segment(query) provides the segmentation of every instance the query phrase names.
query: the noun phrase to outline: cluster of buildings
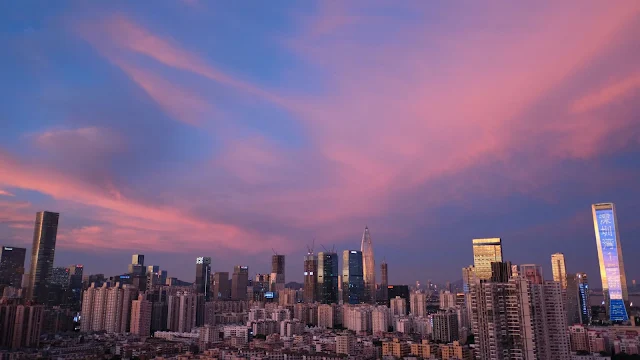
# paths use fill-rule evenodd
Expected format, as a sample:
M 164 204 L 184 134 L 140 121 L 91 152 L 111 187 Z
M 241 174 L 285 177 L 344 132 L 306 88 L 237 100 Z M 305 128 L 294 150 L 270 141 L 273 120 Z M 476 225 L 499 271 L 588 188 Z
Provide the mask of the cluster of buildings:
M 456 291 L 449 285 L 439 291 L 389 284 L 387 262 L 380 264 L 381 280 L 376 282 L 376 266 L 370 230 L 365 227 L 359 250 L 345 250 L 339 254 L 333 249 L 315 253 L 312 246 L 303 259 L 303 283 L 300 289 L 285 286 L 285 255 L 274 253 L 270 272 L 249 277 L 249 266 L 237 264 L 231 272 L 211 272 L 211 257 L 196 257 L 194 283 L 173 279 L 157 265 L 146 265 L 144 254 L 134 254 L 126 273 L 116 276 L 84 275 L 82 264 L 59 268 L 53 267 L 58 219 L 58 213 L 40 212 L 36 218 L 30 272 L 24 276 L 26 249 L 3 246 L 0 260 L 0 356 L 76 358 L 103 358 L 107 353 L 121 356 L 176 359 L 359 359 L 400 358 L 501 360 L 506 359 L 564 359 L 587 360 L 607 359 L 599 353 L 637 354 L 640 338 L 630 309 L 614 204 L 593 204 L 592 209 L 604 294 L 604 319 L 608 327 L 594 326 L 589 300 L 590 292 L 588 278 L 584 272 L 567 273 L 563 253 L 551 254 L 552 279 L 545 279 L 540 264 L 513 264 L 503 258 L 502 238 L 473 239 L 474 264 L 462 269 L 462 288 Z

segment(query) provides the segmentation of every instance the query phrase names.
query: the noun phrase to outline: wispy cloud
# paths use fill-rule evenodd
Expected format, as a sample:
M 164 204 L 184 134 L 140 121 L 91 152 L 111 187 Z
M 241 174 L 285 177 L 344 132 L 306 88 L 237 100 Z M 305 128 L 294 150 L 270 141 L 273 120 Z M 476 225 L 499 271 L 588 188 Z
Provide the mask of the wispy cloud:
M 13 193 L 0 189 L 0 196 L 12 196 L 10 197 L 16 196 Z
M 638 74 L 633 74 L 623 79 L 605 86 L 597 90 L 582 97 L 571 104 L 571 111 L 574 113 L 580 113 L 589 111 L 611 104 L 629 97 L 635 92 L 640 91 L 640 73 Z

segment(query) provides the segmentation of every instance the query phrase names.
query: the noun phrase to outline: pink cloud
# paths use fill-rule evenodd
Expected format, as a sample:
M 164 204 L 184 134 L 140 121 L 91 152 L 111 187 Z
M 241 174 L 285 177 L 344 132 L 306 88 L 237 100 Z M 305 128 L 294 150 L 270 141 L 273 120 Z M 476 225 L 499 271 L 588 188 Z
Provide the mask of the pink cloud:
M 584 96 L 573 103 L 570 108 L 573 113 L 580 113 L 590 111 L 607 105 L 627 97 L 640 88 L 640 73 L 638 74 L 633 74 L 619 81 L 615 82 Z
M 48 151 L 63 150 L 70 153 L 89 152 L 94 153 L 114 153 L 125 152 L 127 149 L 126 141 L 118 134 L 107 128 L 89 127 L 83 127 L 74 129 L 54 129 L 35 134 L 30 134 L 38 146 Z
M 7 191 L 0 189 L 0 196 L 15 196 L 15 195 Z

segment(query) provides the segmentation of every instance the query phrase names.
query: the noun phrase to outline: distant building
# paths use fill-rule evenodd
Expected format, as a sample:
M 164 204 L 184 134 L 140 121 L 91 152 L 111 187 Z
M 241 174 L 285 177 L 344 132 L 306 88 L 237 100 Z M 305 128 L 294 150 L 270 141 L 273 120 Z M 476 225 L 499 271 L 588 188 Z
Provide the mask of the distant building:
M 196 280 L 195 284 L 196 288 L 196 292 L 200 294 L 204 294 L 205 299 L 207 302 L 210 298 L 211 288 L 210 290 L 211 278 L 211 257 L 197 257 L 196 260 Z M 228 279 L 228 273 L 226 278 Z M 227 281 L 227 287 L 228 285 L 228 280 Z
M 146 337 L 150 336 L 153 306 L 153 304 L 149 301 L 145 300 L 143 295 L 139 295 L 137 300 L 132 300 L 131 311 L 130 333 L 141 336 Z
M 48 295 L 48 286 L 54 261 L 59 214 L 53 212 L 43 211 L 37 213 L 32 247 L 31 264 L 29 275 L 29 282 L 26 299 L 36 303 L 46 303 Z
M 213 292 L 213 300 L 227 300 L 231 298 L 231 292 L 229 278 L 229 272 L 215 272 L 213 275 L 213 280 L 212 284 Z M 232 285 L 235 287 L 235 283 Z M 245 293 L 246 291 L 246 285 L 245 287 Z
M 552 272 L 553 276 L 553 280 L 562 284 L 563 289 L 567 289 L 567 276 L 565 262 L 565 258 L 563 253 L 555 253 L 551 255 Z
M 52 273 L 50 281 L 50 284 L 58 285 L 59 286 L 65 288 L 69 286 L 69 269 L 65 267 L 55 267 L 53 268 L 52 269 Z
M 567 299 L 567 318 L 569 326 L 577 324 L 588 325 L 591 323 L 591 307 L 589 301 L 589 288 L 588 279 L 586 273 L 579 273 L 575 274 L 567 274 L 567 281 L 566 295 Z
M 25 348 L 35 348 L 39 346 L 39 341 L 43 325 L 45 309 L 43 305 L 0 305 L 0 346 L 7 349 L 14 350 Z
M 387 285 L 387 291 L 388 299 L 387 303 L 390 307 L 390 301 L 396 297 L 400 297 L 406 300 L 408 310 L 411 306 L 410 301 L 410 293 L 408 285 Z
M 6 246 L 2 246 L 0 254 L 0 285 L 10 286 L 18 289 L 22 287 L 22 277 L 24 273 L 24 263 L 27 249 L 23 248 Z
M 407 314 L 407 303 L 406 299 L 399 297 L 401 296 L 396 296 L 396 297 L 390 300 L 390 304 L 391 314 L 393 316 L 403 316 Z
M 133 263 L 129 264 L 128 271 L 128 273 L 132 275 L 141 275 L 139 276 L 145 275 L 146 271 L 145 267 L 144 266 L 144 255 L 140 254 L 136 254 L 132 255 L 132 262 Z
M 432 336 L 433 340 L 445 343 L 449 343 L 459 339 L 458 320 L 457 313 L 454 311 L 448 310 L 450 311 L 442 311 L 432 315 L 433 323 L 433 331 Z
M 334 252 L 318 252 L 318 271 L 317 275 L 318 297 L 318 301 L 323 304 L 327 304 L 338 303 L 338 283 L 339 279 L 338 266 L 338 255 Z
M 190 332 L 196 325 L 197 295 L 186 292 L 178 292 L 177 294 L 168 296 L 168 304 L 167 327 L 170 331 L 185 332 Z
M 388 280 L 388 265 L 384 259 L 381 265 L 381 278 L 380 289 L 381 299 L 385 304 L 388 298 L 387 289 L 389 283 Z
M 232 281 L 231 298 L 235 300 L 247 300 L 248 274 L 249 273 L 248 266 L 236 265 L 232 276 Z
M 270 279 L 271 281 L 271 292 L 277 292 L 283 290 L 285 287 L 285 255 L 274 254 L 272 257 L 272 270 Z
M 363 260 L 364 288 L 365 286 L 364 295 L 365 302 L 376 304 L 376 286 L 375 273 L 376 271 L 374 254 L 371 236 L 368 227 L 366 226 L 363 233 L 361 244 L 361 249 Z
M 343 300 L 344 304 L 356 304 L 363 303 L 365 299 L 364 296 L 363 259 L 363 255 L 361 251 L 353 250 L 344 250 L 343 255 L 342 288 Z
M 486 238 L 484 239 L 473 239 L 474 270 L 476 278 L 483 280 L 489 280 L 492 275 L 491 262 L 503 262 L 502 253 L 501 238 Z
M 317 300 L 318 290 L 318 280 L 317 276 L 318 266 L 318 259 L 317 255 L 313 253 L 311 248 L 310 250 L 304 258 L 304 277 L 303 298 L 304 302 L 308 303 L 312 303 Z
M 410 311 L 413 316 L 422 317 L 427 316 L 427 294 L 415 292 L 410 294 Z

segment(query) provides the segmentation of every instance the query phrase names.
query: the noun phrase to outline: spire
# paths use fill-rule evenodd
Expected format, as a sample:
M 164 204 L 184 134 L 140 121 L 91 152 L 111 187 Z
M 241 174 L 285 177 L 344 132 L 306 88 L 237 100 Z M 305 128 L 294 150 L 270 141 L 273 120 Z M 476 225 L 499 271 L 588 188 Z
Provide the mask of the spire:
M 361 249 L 363 259 L 363 271 L 365 287 L 365 299 L 371 303 L 375 303 L 376 284 L 375 277 L 375 261 L 371 237 L 368 227 L 366 225 L 362 236 Z

